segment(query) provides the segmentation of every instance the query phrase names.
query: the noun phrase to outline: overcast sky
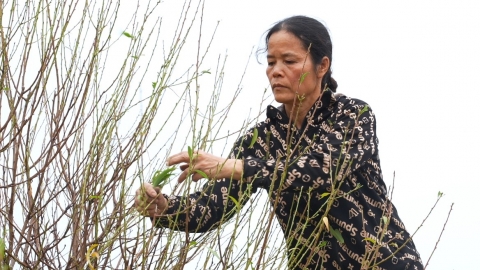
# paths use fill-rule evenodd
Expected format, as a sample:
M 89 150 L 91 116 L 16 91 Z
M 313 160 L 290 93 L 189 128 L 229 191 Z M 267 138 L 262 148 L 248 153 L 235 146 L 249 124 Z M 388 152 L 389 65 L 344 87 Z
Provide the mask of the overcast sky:
M 217 56 L 228 51 L 226 75 L 223 89 L 235 91 L 251 50 L 263 45 L 262 40 L 264 32 L 275 22 L 291 15 L 307 15 L 321 20 L 329 28 L 333 43 L 333 76 L 339 84 L 338 92 L 363 100 L 370 104 L 377 117 L 377 131 L 380 142 L 380 154 L 386 185 L 392 185 L 393 173 L 396 173 L 393 201 L 409 231 L 413 232 L 421 223 L 435 202 L 439 191 L 445 192 L 445 196 L 414 239 L 425 263 L 433 249 L 452 203 L 456 204 L 441 240 L 428 269 L 480 269 L 480 265 L 473 265 L 478 256 L 480 237 L 478 230 L 480 226 L 478 194 L 480 178 L 478 174 L 480 146 L 479 140 L 480 56 L 480 1 L 264 1 L 236 1 L 206 0 L 203 35 L 207 36 L 212 33 L 216 22 L 221 21 L 210 52 L 213 57 L 211 66 L 214 70 Z M 241 105 L 240 118 L 247 115 L 249 110 L 259 111 L 251 97 L 260 97 L 268 83 L 265 74 L 265 62 L 259 64 L 254 59 L 249 65 L 242 85 L 244 90 L 237 102 Z M 175 4 L 173 0 L 165 0 L 164 16 L 178 16 L 178 12 L 171 12 Z

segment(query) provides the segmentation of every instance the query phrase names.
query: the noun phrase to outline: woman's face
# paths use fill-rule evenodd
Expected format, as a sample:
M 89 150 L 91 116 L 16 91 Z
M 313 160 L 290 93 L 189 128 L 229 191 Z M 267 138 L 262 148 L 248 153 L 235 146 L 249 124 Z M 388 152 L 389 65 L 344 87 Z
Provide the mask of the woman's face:
M 301 40 L 291 33 L 284 30 L 282 30 L 271 35 L 268 42 L 267 58 L 268 66 L 266 72 L 276 101 L 284 104 L 288 106 L 293 106 L 294 101 L 297 96 L 301 97 L 305 97 L 302 102 L 306 102 L 311 105 L 317 100 L 320 95 L 321 80 L 325 72 L 322 68 L 323 64 L 318 65 L 318 68 L 315 67 L 311 58 L 307 51 L 303 46 Z M 299 82 L 303 74 L 305 74 L 303 82 Z M 299 105 L 299 99 L 294 104 Z

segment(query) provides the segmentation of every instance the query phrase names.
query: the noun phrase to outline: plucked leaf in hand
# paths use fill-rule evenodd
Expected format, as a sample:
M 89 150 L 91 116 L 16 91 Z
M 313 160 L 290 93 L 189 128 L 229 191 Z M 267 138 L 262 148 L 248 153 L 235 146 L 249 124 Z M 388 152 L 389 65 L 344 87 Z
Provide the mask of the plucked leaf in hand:
M 177 168 L 173 167 L 171 167 L 161 171 L 157 171 L 154 175 L 152 179 L 152 183 L 154 187 L 158 187 L 159 186 L 161 187 L 165 185 L 170 177 L 171 176 L 173 175 L 173 171 Z

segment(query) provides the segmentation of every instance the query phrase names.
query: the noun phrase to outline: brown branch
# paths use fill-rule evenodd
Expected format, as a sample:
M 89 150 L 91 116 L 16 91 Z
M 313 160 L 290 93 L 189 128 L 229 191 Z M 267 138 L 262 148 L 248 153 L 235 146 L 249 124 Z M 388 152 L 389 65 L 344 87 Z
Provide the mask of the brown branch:
M 449 211 L 445 222 L 443 226 L 442 230 L 440 234 L 432 252 L 429 257 L 426 264 L 425 265 L 425 269 L 426 269 L 435 251 L 436 250 L 441 238 L 449 219 L 451 212 L 452 212 L 454 203 L 452 203 Z

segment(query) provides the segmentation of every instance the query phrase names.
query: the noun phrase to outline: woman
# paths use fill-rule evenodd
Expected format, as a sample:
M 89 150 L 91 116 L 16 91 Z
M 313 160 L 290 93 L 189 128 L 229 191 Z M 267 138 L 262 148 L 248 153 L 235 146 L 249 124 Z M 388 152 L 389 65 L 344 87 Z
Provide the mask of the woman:
M 387 198 L 387 191 L 382 177 L 378 152 L 374 113 L 365 102 L 336 93 L 337 84 L 331 76 L 332 46 L 328 31 L 319 21 L 303 16 L 295 16 L 279 22 L 269 30 L 266 36 L 266 47 L 268 66 L 266 71 L 276 101 L 283 104 L 278 108 L 268 106 L 266 119 L 237 141 L 229 160 L 199 151 L 191 161 L 188 153 L 184 152 L 171 156 L 168 161 L 169 165 L 181 164 L 180 183 L 190 175 L 195 182 L 203 177 L 196 170 L 204 172 L 211 179 L 202 192 L 190 194 L 190 204 L 196 206 L 182 212 L 186 205 L 176 196 L 166 197 L 147 183 L 137 191 L 138 195 L 147 194 L 147 207 L 137 195 L 135 206 L 146 215 L 158 219 L 157 226 L 193 232 L 204 232 L 220 225 L 220 221 L 229 218 L 235 205 L 227 201 L 230 196 L 244 204 L 249 195 L 261 188 L 271 191 L 271 202 L 275 209 L 276 216 L 284 232 L 289 253 L 289 269 L 362 269 L 376 265 L 373 269 L 423 269 L 420 258 L 394 207 Z M 178 222 L 170 222 L 168 216 L 179 214 Z M 251 146 L 252 137 L 256 137 L 256 142 Z M 325 204 L 329 196 L 336 197 Z

